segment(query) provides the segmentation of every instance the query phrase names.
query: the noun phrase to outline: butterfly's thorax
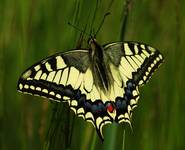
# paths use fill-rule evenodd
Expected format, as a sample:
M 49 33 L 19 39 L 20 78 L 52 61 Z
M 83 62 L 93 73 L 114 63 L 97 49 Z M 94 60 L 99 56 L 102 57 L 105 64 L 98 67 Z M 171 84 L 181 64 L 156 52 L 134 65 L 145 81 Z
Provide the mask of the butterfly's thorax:
M 92 71 L 96 73 L 93 73 L 93 75 L 94 81 L 96 85 L 97 86 L 106 92 L 109 91 L 110 85 L 110 77 L 111 79 L 109 72 L 109 68 L 107 67 L 106 56 L 104 52 L 104 51 L 103 47 L 99 44 L 97 43 L 96 39 L 91 39 L 89 43 L 90 47 L 90 51 L 89 49 L 90 55 L 90 59 L 92 62 Z

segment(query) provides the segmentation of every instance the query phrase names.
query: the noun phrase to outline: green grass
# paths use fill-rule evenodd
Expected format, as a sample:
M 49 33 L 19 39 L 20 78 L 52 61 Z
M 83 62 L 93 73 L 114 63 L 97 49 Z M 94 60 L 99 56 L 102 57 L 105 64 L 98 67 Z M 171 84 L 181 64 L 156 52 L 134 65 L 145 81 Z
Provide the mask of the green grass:
M 21 73 L 28 67 L 41 59 L 57 52 L 62 52 L 76 47 L 80 32 L 66 24 L 70 22 L 83 30 L 87 23 L 87 32 L 91 31 L 91 23 L 94 30 L 96 31 L 105 13 L 110 12 L 111 14 L 107 17 L 103 26 L 97 36 L 98 41 L 103 44 L 115 41 L 119 41 L 121 25 L 123 18 L 122 11 L 125 3 L 121 0 L 114 0 L 112 4 L 110 0 L 101 0 L 96 10 L 96 16 L 93 21 L 96 5 L 96 0 L 92 1 L 78 0 L 55 0 L 51 1 L 39 0 L 32 0 L 28 1 L 18 0 L 0 0 L 0 150 L 21 150 L 42 149 L 45 143 L 48 130 L 52 114 L 53 104 L 45 99 L 21 94 L 16 91 L 16 87 L 17 81 Z M 52 150 L 68 147 L 72 150 L 101 149 L 105 150 L 122 149 L 123 139 L 123 133 L 125 128 L 125 150 L 133 150 L 137 149 L 148 150 L 164 150 L 185 149 L 185 145 L 184 141 L 185 135 L 185 119 L 184 114 L 185 98 L 185 82 L 184 77 L 185 71 L 185 53 L 184 49 L 185 45 L 184 41 L 185 29 L 185 2 L 180 0 L 158 1 L 141 0 L 139 1 L 133 1 L 130 12 L 125 36 L 125 40 L 143 42 L 151 45 L 159 49 L 164 55 L 165 61 L 153 76 L 149 83 L 140 89 L 141 94 L 139 103 L 133 114 L 132 123 L 134 132 L 132 132 L 127 124 L 110 124 L 104 127 L 105 142 L 102 144 L 93 127 L 90 123 L 85 122 L 82 118 L 75 117 L 66 104 L 61 104 L 59 113 L 60 125 L 57 129 L 56 140 Z M 65 130 L 72 132 L 71 142 L 66 142 L 66 138 Z M 84 45 L 88 45 L 85 40 Z M 108 9 L 110 3 L 111 5 L 110 9 Z M 55 126 L 56 121 L 52 124 Z

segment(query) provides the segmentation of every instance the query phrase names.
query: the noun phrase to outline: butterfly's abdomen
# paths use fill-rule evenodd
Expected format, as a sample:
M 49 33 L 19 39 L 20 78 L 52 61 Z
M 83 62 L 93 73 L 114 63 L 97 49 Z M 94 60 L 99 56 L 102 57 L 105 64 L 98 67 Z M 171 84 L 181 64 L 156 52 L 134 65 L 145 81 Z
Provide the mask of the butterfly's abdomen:
M 110 83 L 109 77 L 106 68 L 107 70 L 107 68 L 103 62 L 100 63 L 96 62 L 95 63 L 93 67 L 93 71 L 94 73 L 93 75 L 95 83 L 98 87 L 101 87 L 99 88 L 105 91 L 108 91 Z

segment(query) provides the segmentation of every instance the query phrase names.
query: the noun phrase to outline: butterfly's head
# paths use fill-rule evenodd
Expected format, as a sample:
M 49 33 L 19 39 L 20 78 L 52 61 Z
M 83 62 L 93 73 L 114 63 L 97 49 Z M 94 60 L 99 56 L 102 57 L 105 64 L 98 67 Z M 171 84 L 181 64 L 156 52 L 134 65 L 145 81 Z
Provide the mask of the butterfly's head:
M 102 53 L 102 49 L 101 46 L 100 46 L 95 38 L 91 37 L 92 38 L 89 38 L 88 42 L 90 50 L 90 52 L 93 59 L 95 55 L 96 56 L 97 56 L 101 54 Z
M 96 50 L 102 47 L 100 45 L 94 37 L 90 37 L 88 41 L 88 44 L 91 49 L 92 50 Z
M 88 40 L 88 44 L 91 46 L 93 44 L 97 42 L 97 41 L 92 35 Z
M 90 49 L 93 50 L 95 50 L 96 49 L 97 41 L 94 37 L 90 37 L 88 40 L 88 44 Z

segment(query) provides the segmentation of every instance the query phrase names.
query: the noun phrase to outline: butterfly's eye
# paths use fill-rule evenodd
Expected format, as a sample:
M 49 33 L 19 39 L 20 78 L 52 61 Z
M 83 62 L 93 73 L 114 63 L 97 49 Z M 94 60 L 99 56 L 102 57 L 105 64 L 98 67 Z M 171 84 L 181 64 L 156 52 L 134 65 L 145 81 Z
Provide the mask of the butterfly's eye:
M 97 40 L 95 38 L 91 37 L 88 39 L 88 44 L 91 45 L 94 43 L 97 43 Z

